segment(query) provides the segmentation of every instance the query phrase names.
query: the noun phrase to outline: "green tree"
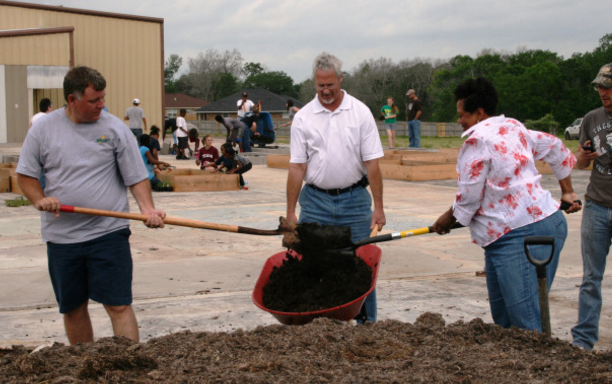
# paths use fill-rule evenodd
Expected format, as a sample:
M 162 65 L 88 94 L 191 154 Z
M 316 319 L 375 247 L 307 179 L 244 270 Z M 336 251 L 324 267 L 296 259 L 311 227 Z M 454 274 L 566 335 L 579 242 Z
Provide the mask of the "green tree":
M 253 76 L 259 75 L 265 71 L 264 67 L 259 63 L 258 63 L 249 62 L 244 65 L 243 70 L 242 70 L 246 78 Z
M 235 76 L 230 73 L 222 73 L 216 80 L 213 86 L 215 93 L 215 100 L 221 99 L 234 93 L 239 90 L 238 80 Z
M 274 71 L 270 72 L 263 72 L 247 77 L 244 82 L 243 86 L 246 88 L 261 88 L 280 95 L 287 95 L 293 97 L 297 97 L 299 96 L 293 84 L 293 79 L 284 72 L 280 71 Z
M 171 54 L 166 61 L 165 64 L 164 74 L 165 78 L 165 85 L 166 87 L 174 85 L 174 77 L 182 65 L 183 59 L 179 55 L 175 54 Z

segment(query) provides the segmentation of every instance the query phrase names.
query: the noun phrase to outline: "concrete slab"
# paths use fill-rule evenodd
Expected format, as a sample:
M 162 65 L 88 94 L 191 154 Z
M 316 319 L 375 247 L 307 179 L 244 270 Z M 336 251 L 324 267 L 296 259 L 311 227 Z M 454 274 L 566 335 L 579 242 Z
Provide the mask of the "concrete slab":
M 282 249 L 280 236 L 265 237 L 172 226 L 155 230 L 135 222 L 131 226 L 133 232 L 131 243 L 134 261 L 134 305 L 143 341 L 170 333 L 182 331 L 230 331 L 277 323 L 274 317 L 252 305 L 250 295 L 265 260 Z M 426 311 L 442 313 L 447 322 L 466 321 L 478 317 L 490 322 L 485 279 L 474 275 L 484 266 L 483 251 L 471 243 L 468 229 L 459 229 L 443 237 L 430 234 L 379 244 L 383 252 L 378 284 L 379 319 L 391 318 L 411 322 Z M 31 207 L 9 208 L 4 205 L 4 200 L 14 198 L 16 194 L 4 193 L 0 195 L 0 321 L 3 325 L 0 335 L 0 348 L 14 344 L 35 345 L 55 341 L 66 343 L 62 320 L 57 308 L 47 272 L 45 247 L 40 237 L 40 214 Z M 245 176 L 250 188 L 245 191 L 168 193 L 154 193 L 155 204 L 172 216 L 266 229 L 276 229 L 279 217 L 285 214 L 285 188 L 287 171 L 256 164 Z M 406 230 L 430 225 L 453 202 L 456 181 L 414 182 L 384 180 L 384 198 L 388 224 L 383 232 Z M 582 273 L 580 250 L 580 213 L 567 216 L 570 231 L 550 298 L 553 336 L 570 341 L 569 331 L 577 319 L 577 295 Z M 612 280 L 605 277 L 600 349 L 612 348 L 611 307 Z M 112 336 L 110 323 L 101 304 L 90 303 L 96 337 Z M 583 196 L 590 172 L 574 170 L 572 177 L 578 194 Z M 162 159 L 180 168 L 196 168 L 195 161 L 176 160 L 172 155 L 162 155 Z M 543 184 L 559 197 L 558 185 L 553 176 L 545 175 Z M 130 197 L 131 210 L 138 211 L 135 201 Z M 0 146 L 0 154 L 7 148 Z

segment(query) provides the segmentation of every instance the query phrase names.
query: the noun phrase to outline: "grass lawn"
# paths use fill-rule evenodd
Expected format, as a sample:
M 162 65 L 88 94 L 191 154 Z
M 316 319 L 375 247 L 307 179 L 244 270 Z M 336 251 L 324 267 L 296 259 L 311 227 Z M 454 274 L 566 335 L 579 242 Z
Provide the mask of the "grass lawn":
M 464 139 L 460 137 L 437 137 L 421 136 L 421 147 L 429 149 L 448 148 L 459 148 L 462 146 Z M 567 140 L 561 135 L 557 135 L 564 143 L 566 147 L 574 153 L 577 151 L 579 140 Z M 409 140 L 408 136 L 396 136 L 396 148 L 409 148 Z M 276 136 L 276 143 L 281 144 L 290 144 L 289 136 Z M 381 141 L 385 149 L 388 144 L 388 140 L 386 135 L 381 135 Z M 213 137 L 222 138 L 226 135 L 214 134 Z
M 460 137 L 435 137 L 421 136 L 421 147 L 430 149 L 447 148 L 459 148 L 462 146 L 464 139 Z M 409 140 L 408 136 L 396 136 L 396 148 L 408 148 L 409 144 Z M 568 149 L 575 153 L 577 150 L 578 144 L 578 140 L 567 140 L 561 136 L 559 137 L 564 143 Z M 289 144 L 289 136 L 277 136 L 276 142 L 283 144 Z M 381 135 L 381 141 L 385 147 L 388 144 L 387 135 Z

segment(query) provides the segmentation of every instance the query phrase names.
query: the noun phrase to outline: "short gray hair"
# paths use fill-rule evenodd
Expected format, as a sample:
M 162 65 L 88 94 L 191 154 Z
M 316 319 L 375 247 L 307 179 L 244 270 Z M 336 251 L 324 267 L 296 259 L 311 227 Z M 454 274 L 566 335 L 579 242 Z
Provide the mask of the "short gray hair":
M 317 56 L 314 60 L 312 70 L 313 79 L 314 79 L 317 71 L 320 70 L 333 70 L 338 78 L 340 78 L 342 74 L 341 67 L 342 69 L 342 61 L 335 56 L 326 52 L 323 52 Z

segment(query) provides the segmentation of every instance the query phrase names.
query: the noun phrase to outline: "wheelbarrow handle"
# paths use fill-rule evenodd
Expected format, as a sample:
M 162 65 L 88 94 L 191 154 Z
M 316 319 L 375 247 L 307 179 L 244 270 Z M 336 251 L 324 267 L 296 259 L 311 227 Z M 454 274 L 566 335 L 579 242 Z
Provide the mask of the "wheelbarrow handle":
M 536 266 L 536 271 L 539 278 L 546 278 L 546 266 L 551 262 L 554 255 L 555 248 L 554 241 L 554 237 L 548 236 L 531 236 L 524 238 L 524 247 L 526 255 L 528 260 L 532 265 Z M 529 245 L 551 245 L 551 250 L 550 255 L 545 259 L 540 260 L 533 257 L 529 249 Z

